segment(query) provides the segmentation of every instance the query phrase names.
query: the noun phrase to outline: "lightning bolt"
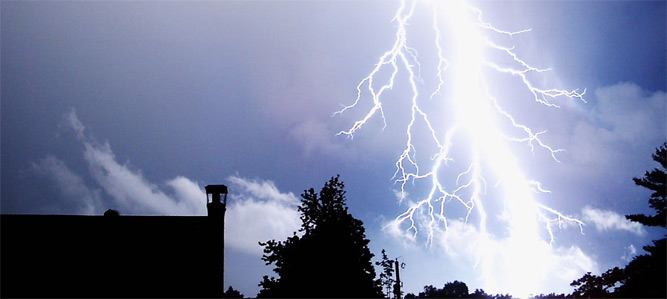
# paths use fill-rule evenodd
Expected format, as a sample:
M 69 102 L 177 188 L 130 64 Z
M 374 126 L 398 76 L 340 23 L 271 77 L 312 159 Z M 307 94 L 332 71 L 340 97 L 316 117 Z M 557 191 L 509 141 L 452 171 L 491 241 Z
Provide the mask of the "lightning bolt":
M 539 233 L 540 221 L 548 233 L 550 246 L 554 241 L 553 227 L 569 222 L 578 225 L 583 234 L 583 223 L 543 204 L 534 198 L 534 194 L 548 193 L 539 182 L 526 178 L 510 148 L 509 143 L 524 143 L 533 154 L 538 150 L 544 152 L 558 163 L 557 154 L 564 150 L 551 147 L 540 138 L 546 131 L 536 132 L 516 119 L 491 92 L 487 72 L 513 77 L 527 93 L 528 99 L 550 108 L 560 108 L 555 102 L 561 99 L 582 101 L 586 91 L 538 88 L 531 77 L 550 70 L 535 67 L 520 58 L 512 47 L 503 46 L 492 40 L 527 33 L 530 29 L 513 32 L 499 29 L 484 20 L 482 11 L 463 1 L 428 1 L 432 22 L 433 50 L 437 57 L 435 76 L 436 87 L 428 94 L 428 106 L 434 101 L 444 101 L 443 109 L 434 112 L 432 121 L 424 108 L 425 96 L 420 94 L 423 84 L 418 51 L 408 45 L 409 24 L 415 15 L 418 1 L 401 0 L 392 21 L 397 26 L 392 48 L 382 54 L 369 74 L 358 83 L 356 100 L 335 113 L 342 114 L 357 107 L 366 95 L 370 95 L 372 107 L 347 130 L 337 133 L 350 138 L 373 118 L 379 116 L 386 128 L 387 120 L 385 112 L 386 94 L 396 86 L 399 78 L 405 76 L 410 89 L 409 100 L 410 119 L 405 130 L 405 146 L 395 163 L 396 169 L 393 178 L 400 187 L 401 201 L 406 198 L 408 183 L 425 182 L 429 191 L 395 219 L 394 223 L 401 225 L 415 237 L 420 229 L 424 228 L 428 245 L 432 244 L 441 224 L 446 234 L 448 226 L 447 203 L 452 201 L 460 203 L 465 211 L 464 222 L 468 222 L 475 211 L 481 236 L 478 245 L 484 247 L 490 238 L 487 226 L 487 213 L 484 208 L 484 198 L 488 188 L 485 175 L 500 178 L 493 187 L 500 190 L 505 209 L 503 213 L 508 223 L 508 243 L 513 254 L 509 263 L 514 265 L 513 269 L 506 269 L 516 283 L 512 288 L 515 295 L 527 295 L 534 280 L 530 277 L 541 257 L 534 252 L 542 240 Z M 421 136 L 426 136 L 433 149 L 429 168 L 420 167 L 416 151 L 421 148 L 417 142 L 418 128 L 422 128 Z M 466 144 L 465 152 L 470 153 L 463 171 L 449 170 L 455 161 L 455 141 Z M 490 257 L 479 256 L 478 261 L 482 265 L 485 279 L 492 280 Z M 488 52 L 505 63 L 497 63 L 487 58 Z M 425 211 L 427 221 L 419 222 L 417 215 Z

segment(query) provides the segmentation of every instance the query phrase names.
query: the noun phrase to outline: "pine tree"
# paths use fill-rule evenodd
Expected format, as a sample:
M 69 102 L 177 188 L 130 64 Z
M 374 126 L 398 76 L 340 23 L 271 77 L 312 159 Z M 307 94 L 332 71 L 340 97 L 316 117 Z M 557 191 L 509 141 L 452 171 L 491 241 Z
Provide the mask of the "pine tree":
M 667 142 L 660 146 L 652 156 L 653 160 L 659 163 L 662 168 L 655 168 L 651 171 L 646 171 L 644 177 L 640 178 L 633 178 L 635 184 L 653 191 L 649 199 L 649 206 L 656 211 L 656 215 L 647 215 L 641 214 L 627 215 L 626 218 L 630 220 L 635 221 L 648 226 L 659 226 L 667 228 L 667 204 L 666 200 L 667 192 L 667 175 L 665 171 L 667 168 Z

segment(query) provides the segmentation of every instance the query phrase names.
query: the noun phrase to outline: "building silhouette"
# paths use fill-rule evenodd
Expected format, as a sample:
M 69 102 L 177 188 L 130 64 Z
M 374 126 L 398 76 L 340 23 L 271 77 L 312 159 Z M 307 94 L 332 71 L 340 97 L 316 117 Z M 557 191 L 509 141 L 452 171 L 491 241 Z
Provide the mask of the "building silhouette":
M 0 245 L 0 296 L 4 298 L 11 297 L 168 297 L 222 297 L 224 290 L 224 217 L 226 206 L 227 187 L 223 185 L 206 185 L 208 216 L 130 216 L 110 210 L 99 216 L 53 215 L 0 215 Z

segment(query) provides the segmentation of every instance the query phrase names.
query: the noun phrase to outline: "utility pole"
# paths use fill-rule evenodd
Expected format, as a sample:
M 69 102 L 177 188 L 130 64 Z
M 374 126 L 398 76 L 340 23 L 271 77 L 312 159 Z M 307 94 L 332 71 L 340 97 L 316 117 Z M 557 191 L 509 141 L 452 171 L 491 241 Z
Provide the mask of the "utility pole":
M 394 287 L 394 294 L 396 299 L 401 299 L 401 285 L 399 269 L 399 263 L 397 257 L 396 260 L 394 262 L 395 265 L 396 279 Z

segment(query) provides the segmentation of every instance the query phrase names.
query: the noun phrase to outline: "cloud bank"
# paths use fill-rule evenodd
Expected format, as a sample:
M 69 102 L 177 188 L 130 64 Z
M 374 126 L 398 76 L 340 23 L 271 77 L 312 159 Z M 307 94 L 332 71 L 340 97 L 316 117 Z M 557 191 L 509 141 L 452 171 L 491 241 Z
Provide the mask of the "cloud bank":
M 83 146 L 83 156 L 95 187 L 88 186 L 82 176 L 72 171 L 63 161 L 52 155 L 31 163 L 31 168 L 35 174 L 48 177 L 66 200 L 72 202 L 74 214 L 102 214 L 105 209 L 112 208 L 119 210 L 123 214 L 158 215 L 206 215 L 206 193 L 197 182 L 182 176 L 177 176 L 159 185 L 149 181 L 139 170 L 118 162 L 108 142 L 100 143 L 94 137 L 86 133 L 86 129 L 73 108 L 64 118 L 66 126 L 74 132 L 77 139 Z M 284 239 L 299 229 L 300 223 L 297 207 L 300 201 L 292 192 L 284 193 L 279 190 L 272 181 L 258 179 L 250 180 L 231 175 L 228 179 L 232 192 L 229 196 L 226 218 L 226 241 L 229 246 L 248 253 L 261 255 L 262 250 L 257 242 L 272 239 Z M 105 207 L 105 196 L 108 200 Z
M 635 83 L 623 82 L 617 84 L 596 89 L 592 110 L 587 118 L 577 121 L 572 127 L 571 136 L 567 136 L 571 143 L 568 147 L 575 161 L 583 165 L 596 165 L 596 168 L 613 163 L 625 163 L 624 156 L 630 154 L 646 155 L 651 149 L 660 145 L 667 136 L 665 113 L 667 109 L 667 94 L 663 91 L 650 92 L 643 89 Z

